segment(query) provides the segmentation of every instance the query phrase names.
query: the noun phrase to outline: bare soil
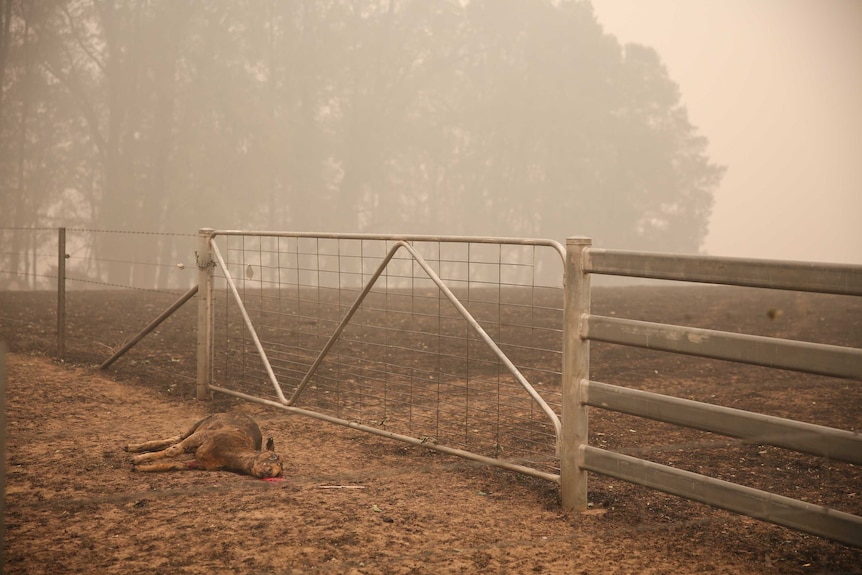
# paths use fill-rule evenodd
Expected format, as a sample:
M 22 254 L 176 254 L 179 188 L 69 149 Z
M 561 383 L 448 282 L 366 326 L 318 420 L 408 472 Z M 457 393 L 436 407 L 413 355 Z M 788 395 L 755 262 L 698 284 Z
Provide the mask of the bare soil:
M 585 513 L 562 513 L 557 485 L 234 399 L 194 400 L 188 372 L 193 369 L 193 323 L 181 314 L 105 372 L 94 368 L 109 352 L 167 306 L 136 294 L 132 304 L 126 294 L 79 293 L 70 302 L 69 352 L 64 363 L 48 357 L 53 351 L 50 295 L 0 292 L 0 333 L 13 351 L 7 358 L 6 573 L 581 573 L 749 573 L 753 574 L 862 573 L 862 550 L 596 475 L 590 477 L 591 508 Z M 856 382 L 594 344 L 592 362 L 594 379 L 852 430 L 862 429 L 862 384 Z M 593 410 L 590 443 L 862 515 L 862 471 L 859 467 Z M 857 298 L 721 288 L 595 288 L 594 312 L 609 315 L 862 347 L 862 304 Z M 132 473 L 123 444 L 174 435 L 208 413 L 229 410 L 253 414 L 287 461 L 285 481 L 269 482 L 225 472 Z

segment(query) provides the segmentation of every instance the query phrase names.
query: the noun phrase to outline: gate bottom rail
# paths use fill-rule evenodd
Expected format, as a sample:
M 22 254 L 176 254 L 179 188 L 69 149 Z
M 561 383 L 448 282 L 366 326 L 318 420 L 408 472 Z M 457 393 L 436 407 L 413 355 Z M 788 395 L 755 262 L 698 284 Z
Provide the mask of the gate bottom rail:
M 368 433 L 441 452 L 449 455 L 453 455 L 523 474 L 557 483 L 561 480 L 559 475 L 542 471 L 503 460 L 484 456 L 471 452 L 438 444 L 427 440 L 404 435 L 350 421 L 290 405 L 277 401 L 262 398 L 218 386 L 210 385 L 209 390 L 236 397 L 241 399 L 276 408 L 295 414 L 305 416 Z

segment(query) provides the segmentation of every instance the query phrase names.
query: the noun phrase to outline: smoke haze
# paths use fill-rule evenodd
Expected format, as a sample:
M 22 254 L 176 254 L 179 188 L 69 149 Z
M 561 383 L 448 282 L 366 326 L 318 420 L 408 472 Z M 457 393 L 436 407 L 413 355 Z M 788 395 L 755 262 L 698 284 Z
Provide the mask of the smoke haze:
M 594 0 L 595 14 L 607 33 L 616 35 L 622 43 L 635 42 L 655 46 L 678 85 L 692 121 L 710 139 L 709 156 L 728 169 L 715 195 L 715 203 L 704 250 L 716 255 L 862 263 L 862 29 L 862 4 L 854 0 L 761 0 L 754 2 L 743 0 Z
M 668 0 L 524 1 L 341 0 L 327 3 L 235 0 L 209 3 L 0 0 L 2 38 L 0 120 L 0 226 L 59 226 L 189 233 L 200 227 L 546 237 L 591 236 L 602 247 L 724 255 L 847 262 L 862 262 L 858 214 L 862 213 L 862 36 L 859 32 L 862 5 L 851 0 L 674 1 Z M 117 245 L 95 245 L 100 257 L 119 257 Z M 162 259 L 170 262 L 172 246 L 164 245 Z

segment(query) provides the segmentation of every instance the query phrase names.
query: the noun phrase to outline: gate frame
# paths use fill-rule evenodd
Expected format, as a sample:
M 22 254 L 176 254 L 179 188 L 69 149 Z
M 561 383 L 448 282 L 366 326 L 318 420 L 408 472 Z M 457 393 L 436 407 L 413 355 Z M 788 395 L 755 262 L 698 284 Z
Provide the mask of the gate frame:
M 598 316 L 590 314 L 590 274 L 599 274 L 847 295 L 862 296 L 862 266 L 639 252 L 593 248 L 589 237 L 567 238 L 564 337 L 561 460 L 561 497 L 564 510 L 583 511 L 587 508 L 587 472 L 591 471 L 862 548 L 862 517 L 590 446 L 588 442 L 588 405 L 858 464 L 862 463 L 862 436 L 857 433 L 590 381 L 589 376 L 589 340 L 593 340 L 862 381 L 862 349 L 716 331 Z
M 465 450 L 449 447 L 424 438 L 415 438 L 297 407 L 293 404 L 316 369 L 397 251 L 404 248 L 471 327 L 491 349 L 521 386 L 549 418 L 555 429 L 555 450 L 559 453 L 562 424 L 560 418 L 550 407 L 460 302 L 419 253 L 412 248 L 412 242 L 463 243 L 545 247 L 554 250 L 561 259 L 561 273 L 565 274 L 565 248 L 555 240 L 502 237 L 385 234 L 292 232 L 233 230 L 218 230 L 202 227 L 198 232 L 198 249 L 196 256 L 199 273 L 197 351 L 197 400 L 209 399 L 213 391 L 388 438 L 476 461 L 560 484 L 560 475 Z M 215 241 L 218 236 L 242 236 L 385 241 L 394 243 L 387 254 L 328 341 L 291 398 L 284 396 L 256 333 L 233 280 Z M 214 269 L 220 267 L 275 390 L 278 401 L 269 400 L 222 387 L 213 385 L 214 321 Z

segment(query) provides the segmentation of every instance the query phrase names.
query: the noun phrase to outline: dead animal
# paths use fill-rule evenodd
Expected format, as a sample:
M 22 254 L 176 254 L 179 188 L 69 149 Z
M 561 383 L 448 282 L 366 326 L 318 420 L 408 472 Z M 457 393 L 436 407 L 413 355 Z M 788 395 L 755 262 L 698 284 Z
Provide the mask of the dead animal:
M 212 415 L 197 422 L 185 433 L 166 439 L 126 445 L 126 451 L 139 454 L 132 457 L 133 470 L 146 472 L 194 469 L 211 470 L 226 470 L 262 478 L 280 477 L 283 472 L 283 459 L 274 452 L 274 443 L 272 437 L 267 440 L 266 450 L 262 451 L 262 435 L 258 425 L 252 418 L 243 414 L 220 413 Z M 195 459 L 183 461 L 164 461 L 190 452 Z

